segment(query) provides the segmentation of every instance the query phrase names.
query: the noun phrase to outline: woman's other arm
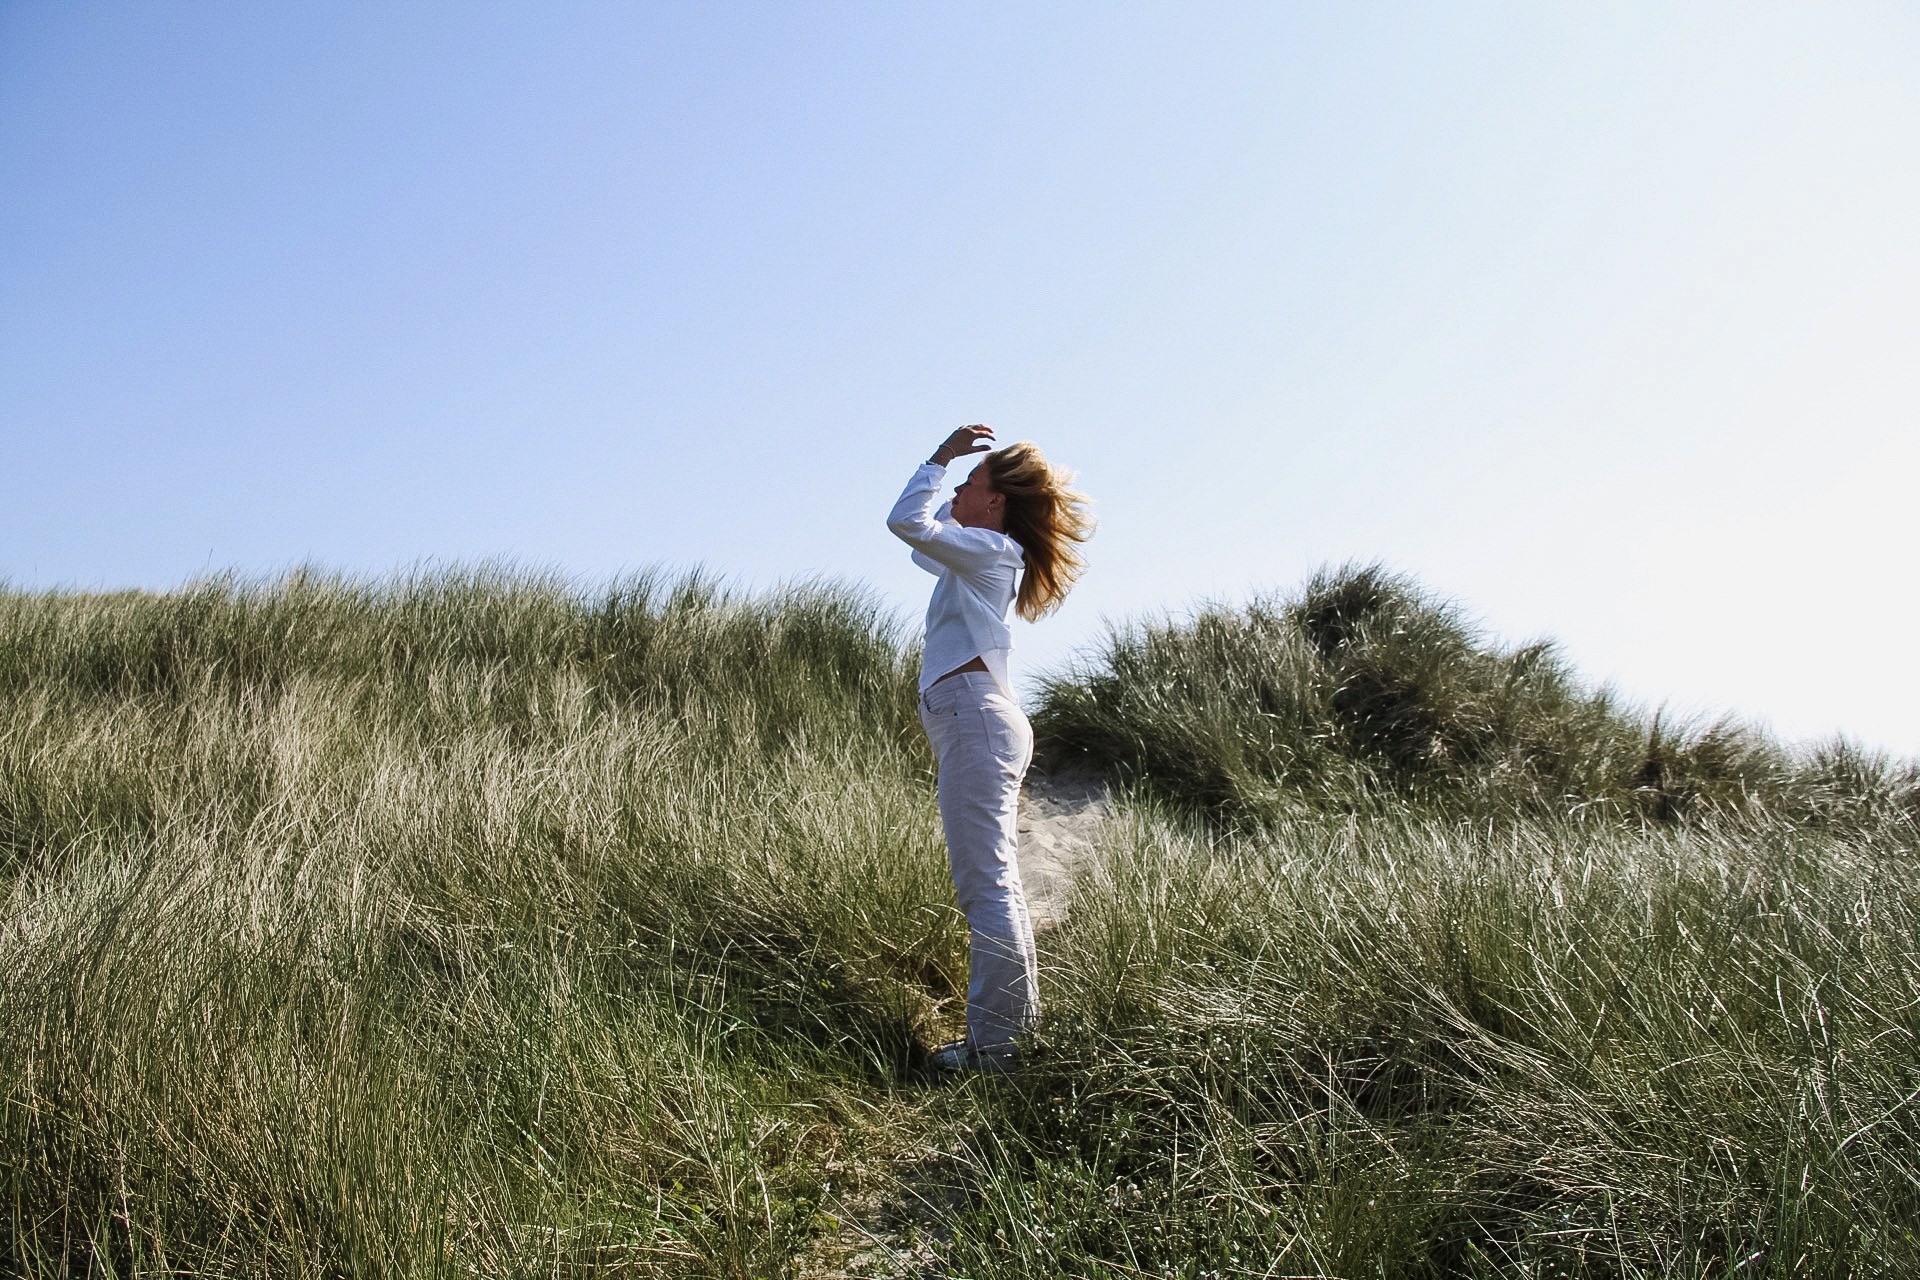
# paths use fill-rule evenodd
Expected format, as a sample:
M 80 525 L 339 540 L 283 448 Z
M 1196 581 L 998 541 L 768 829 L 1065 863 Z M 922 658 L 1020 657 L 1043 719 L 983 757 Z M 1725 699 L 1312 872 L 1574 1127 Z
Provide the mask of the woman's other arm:
M 1005 537 L 987 530 L 964 527 L 942 517 L 945 511 L 937 511 L 939 490 L 948 464 L 956 457 L 990 451 L 993 431 L 982 424 L 956 429 L 911 477 L 888 517 L 888 528 L 915 550 L 917 561 L 924 557 L 962 573 L 979 573 L 997 563 L 1004 553 Z

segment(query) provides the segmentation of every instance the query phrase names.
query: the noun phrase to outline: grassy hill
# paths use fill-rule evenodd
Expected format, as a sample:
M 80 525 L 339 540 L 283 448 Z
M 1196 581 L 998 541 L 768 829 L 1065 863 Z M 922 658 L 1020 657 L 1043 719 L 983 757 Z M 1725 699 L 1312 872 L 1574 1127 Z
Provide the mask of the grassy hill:
M 942 1086 L 921 1069 L 921 1049 L 957 1027 L 966 935 L 950 899 L 905 636 L 867 596 L 832 583 L 743 597 L 696 578 L 641 577 L 597 592 L 501 570 L 358 583 L 305 574 L 267 585 L 217 580 L 165 595 L 0 594 L 0 1268 L 17 1275 L 1387 1275 L 1903 1275 L 1920 1266 L 1920 968 L 1915 768 L 1838 744 L 1792 751 L 1738 725 L 1668 726 L 1582 686 L 1546 648 L 1497 653 L 1411 583 L 1353 568 L 1320 576 L 1295 599 L 1126 627 L 1048 687 L 1034 718 L 1050 755 L 1112 776 L 1122 797 L 1058 927 L 1041 939 L 1047 1034 L 1025 1073 Z
M 1678 725 L 1620 704 L 1606 689 L 1589 689 L 1544 641 L 1504 652 L 1487 644 L 1451 605 L 1374 566 L 1320 572 L 1295 599 L 1265 599 L 1238 610 L 1207 609 L 1188 619 L 1134 623 L 1111 631 L 1097 653 L 1048 685 L 1035 726 L 1055 757 L 1090 761 L 1118 777 L 1137 781 L 1163 802 L 1218 823 L 1272 822 L 1302 813 L 1358 810 L 1486 817 L 1642 819 L 1658 823 L 1741 812 L 1827 827 L 1920 816 L 1920 770 L 1835 739 L 1808 751 L 1787 751 L 1759 729 L 1732 721 Z

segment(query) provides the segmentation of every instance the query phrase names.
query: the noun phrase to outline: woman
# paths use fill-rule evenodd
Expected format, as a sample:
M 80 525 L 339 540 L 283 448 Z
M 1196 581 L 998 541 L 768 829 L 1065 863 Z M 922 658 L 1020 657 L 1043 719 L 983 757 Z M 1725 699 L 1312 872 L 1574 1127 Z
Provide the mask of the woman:
M 1032 732 L 1011 691 L 1007 664 L 1012 646 L 1009 613 L 1034 621 L 1057 608 L 1085 565 L 1075 545 L 1091 536 L 1087 498 L 1066 488 L 1072 477 L 1054 469 L 1028 441 L 992 453 L 992 429 L 977 424 L 955 430 L 914 474 L 889 515 L 888 528 L 913 548 L 913 560 L 938 577 L 927 612 L 919 712 L 938 764 L 938 796 L 956 894 L 971 930 L 966 1039 L 937 1049 L 931 1060 L 939 1069 L 1005 1071 L 1018 1064 L 1017 1036 L 1033 1028 L 1039 1015 L 1036 953 L 1017 861 L 1017 812 L 1021 783 L 1032 756 Z M 945 470 L 955 457 L 986 454 L 949 503 L 935 510 Z

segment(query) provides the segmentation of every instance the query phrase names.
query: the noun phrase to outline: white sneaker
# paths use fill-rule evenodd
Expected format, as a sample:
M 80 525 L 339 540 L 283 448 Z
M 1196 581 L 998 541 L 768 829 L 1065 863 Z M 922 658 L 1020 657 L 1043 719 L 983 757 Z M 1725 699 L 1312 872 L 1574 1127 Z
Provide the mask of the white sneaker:
M 965 1071 L 999 1074 L 1009 1073 L 1017 1069 L 1020 1063 L 1019 1049 L 1011 1044 L 990 1049 L 981 1048 L 964 1039 L 943 1045 L 929 1054 L 929 1064 L 936 1070 L 955 1073 Z

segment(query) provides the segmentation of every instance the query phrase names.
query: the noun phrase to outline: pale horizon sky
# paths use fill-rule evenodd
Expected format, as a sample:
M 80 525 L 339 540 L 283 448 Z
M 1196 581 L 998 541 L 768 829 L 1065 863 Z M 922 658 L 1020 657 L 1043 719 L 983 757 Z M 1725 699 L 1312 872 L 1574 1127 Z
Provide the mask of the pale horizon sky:
M 596 583 L 645 566 L 704 567 L 746 588 L 821 574 L 864 583 L 916 620 L 927 586 L 882 522 L 904 478 L 952 426 L 981 420 L 1077 469 L 1102 518 L 1088 577 L 1056 619 L 1016 632 L 1027 675 L 1087 651 L 1113 621 L 1295 589 L 1320 565 L 1376 560 L 1408 574 L 1509 642 L 1552 637 L 1581 675 L 1645 705 L 1750 718 L 1797 742 L 1835 734 L 1920 756 L 1920 682 L 1911 674 L 1914 414 L 1920 395 L 1920 12 L 1905 3 L 986 5 L 146 3 L 0 5 L 0 420 L 8 443 L 0 579 L 15 589 L 167 588 L 212 571 L 266 577 L 304 562 L 356 575 L 498 558 Z

